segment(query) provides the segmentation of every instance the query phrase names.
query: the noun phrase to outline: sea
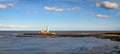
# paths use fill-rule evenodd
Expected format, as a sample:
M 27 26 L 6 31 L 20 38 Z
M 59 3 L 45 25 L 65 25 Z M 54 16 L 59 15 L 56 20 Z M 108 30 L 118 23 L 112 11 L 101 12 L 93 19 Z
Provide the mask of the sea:
M 109 39 L 103 39 L 92 37 L 48 37 L 44 38 L 40 37 L 14 37 L 10 34 L 19 33 L 36 33 L 40 31 L 0 31 L 0 54 L 115 54 L 120 53 L 119 50 L 120 52 L 120 42 L 116 41 L 113 41 Z M 120 31 L 53 31 L 51 32 L 62 33 L 71 33 L 75 34 L 80 33 L 98 33 L 113 32 L 120 32 Z

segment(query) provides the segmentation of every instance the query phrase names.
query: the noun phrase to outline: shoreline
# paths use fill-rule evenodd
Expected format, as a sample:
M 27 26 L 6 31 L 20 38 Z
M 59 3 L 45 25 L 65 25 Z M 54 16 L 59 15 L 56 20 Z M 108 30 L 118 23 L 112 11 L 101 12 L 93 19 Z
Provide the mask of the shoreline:
M 12 37 L 10 36 L 15 37 L 45 37 L 43 38 L 48 37 L 93 37 L 106 39 L 110 39 L 114 41 L 120 41 L 120 32 L 109 32 L 105 33 L 80 33 L 76 34 L 72 33 L 73 34 L 69 33 L 61 33 L 51 34 L 47 34 L 33 33 L 19 33 L 7 34 L 8 35 L 4 34 L 0 34 L 0 37 Z
M 87 33 L 73 34 L 67 33 L 61 34 L 63 33 L 51 34 L 46 34 L 32 33 L 26 33 L 18 34 L 17 36 L 17 34 L 13 36 L 18 37 L 92 37 L 101 38 L 110 39 L 116 41 L 120 41 L 120 32 L 110 32 L 108 33 Z

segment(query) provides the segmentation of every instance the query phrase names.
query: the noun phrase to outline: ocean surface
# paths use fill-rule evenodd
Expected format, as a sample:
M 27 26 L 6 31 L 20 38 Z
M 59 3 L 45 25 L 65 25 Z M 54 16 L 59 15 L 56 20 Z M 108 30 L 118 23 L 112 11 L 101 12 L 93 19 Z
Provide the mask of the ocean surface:
M 55 38 L 49 37 L 45 38 L 37 37 L 15 37 L 10 36 L 11 35 L 9 34 L 18 33 L 35 33 L 40 31 L 0 31 L 1 36 L 4 35 L 6 35 L 11 37 L 0 37 L 0 54 L 115 54 L 120 53 L 119 50 L 120 52 L 120 42 L 114 41 L 109 40 L 111 39 L 100 39 L 93 37 L 53 37 Z M 118 31 L 55 31 L 53 32 L 60 33 L 96 33 L 111 32 L 120 32 Z

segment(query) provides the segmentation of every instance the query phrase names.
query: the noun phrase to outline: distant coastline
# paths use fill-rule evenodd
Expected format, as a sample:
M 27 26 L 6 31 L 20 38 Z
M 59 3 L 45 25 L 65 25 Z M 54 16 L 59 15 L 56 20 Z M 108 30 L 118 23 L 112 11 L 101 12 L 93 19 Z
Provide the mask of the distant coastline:
M 51 31 L 57 33 L 55 34 L 40 34 L 39 31 L 0 31 L 0 36 L 3 37 L 94 37 L 101 38 L 105 38 L 117 41 L 120 41 L 120 31 Z

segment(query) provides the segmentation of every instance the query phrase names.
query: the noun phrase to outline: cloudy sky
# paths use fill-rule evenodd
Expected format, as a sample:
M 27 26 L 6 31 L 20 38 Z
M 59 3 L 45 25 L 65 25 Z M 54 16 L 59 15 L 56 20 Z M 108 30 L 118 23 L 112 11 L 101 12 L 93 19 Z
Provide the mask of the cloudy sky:
M 41 30 L 45 29 L 45 26 L 48 25 L 51 29 L 52 30 L 120 30 L 120 0 L 0 0 L 0 30 Z

